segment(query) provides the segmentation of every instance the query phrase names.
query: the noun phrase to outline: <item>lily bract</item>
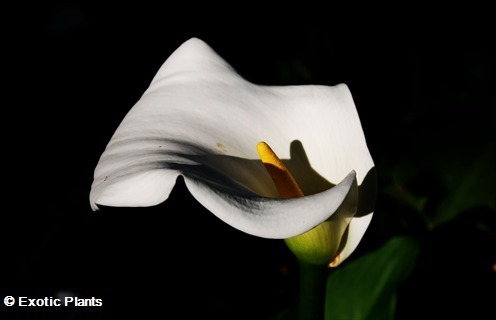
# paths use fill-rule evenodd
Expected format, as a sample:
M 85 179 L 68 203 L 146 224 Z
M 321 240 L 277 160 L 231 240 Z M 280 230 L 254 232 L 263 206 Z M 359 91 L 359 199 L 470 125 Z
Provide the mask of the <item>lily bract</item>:
M 310 85 L 294 86 L 266 86 L 253 84 L 244 79 L 202 40 L 192 38 L 181 45 L 164 63 L 143 95 L 131 109 L 118 127 L 100 158 L 95 170 L 90 195 L 90 203 L 93 210 L 98 210 L 98 206 L 136 207 L 157 205 L 167 199 L 179 176 L 183 177 L 188 190 L 204 207 L 226 223 L 246 233 L 265 238 L 286 239 L 300 235 L 324 223 L 332 222 L 334 232 L 328 240 L 334 242 L 331 259 L 334 267 L 345 260 L 357 247 L 372 218 L 376 193 L 374 164 L 368 149 L 354 101 L 347 85 L 325 86 Z M 272 178 L 257 154 L 257 143 L 265 141 L 277 154 L 300 188 L 304 197 L 281 197 Z

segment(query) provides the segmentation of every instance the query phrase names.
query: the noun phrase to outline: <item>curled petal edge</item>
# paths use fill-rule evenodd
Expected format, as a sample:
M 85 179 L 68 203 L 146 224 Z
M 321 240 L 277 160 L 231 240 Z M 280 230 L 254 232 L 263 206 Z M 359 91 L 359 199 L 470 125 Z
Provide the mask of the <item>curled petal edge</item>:
M 295 236 L 307 231 L 328 219 L 345 203 L 349 206 L 349 195 L 357 195 L 357 188 L 356 173 L 353 169 L 340 183 L 328 190 L 316 194 L 298 198 L 286 199 L 279 199 L 259 197 L 243 197 L 214 188 L 191 177 L 185 177 L 186 186 L 194 197 L 207 209 L 226 223 L 246 233 L 264 238 L 283 239 Z M 356 201 L 352 201 L 354 208 L 349 208 L 353 215 L 356 211 Z

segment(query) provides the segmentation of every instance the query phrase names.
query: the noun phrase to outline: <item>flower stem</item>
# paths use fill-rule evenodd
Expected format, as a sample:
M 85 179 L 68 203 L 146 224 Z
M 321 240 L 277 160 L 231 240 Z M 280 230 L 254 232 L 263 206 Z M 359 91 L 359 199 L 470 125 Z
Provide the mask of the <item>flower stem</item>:
M 299 260 L 300 272 L 300 280 L 299 303 L 298 310 L 299 320 L 315 320 L 324 319 L 325 302 L 327 271 L 327 267 L 324 265 L 313 265 Z

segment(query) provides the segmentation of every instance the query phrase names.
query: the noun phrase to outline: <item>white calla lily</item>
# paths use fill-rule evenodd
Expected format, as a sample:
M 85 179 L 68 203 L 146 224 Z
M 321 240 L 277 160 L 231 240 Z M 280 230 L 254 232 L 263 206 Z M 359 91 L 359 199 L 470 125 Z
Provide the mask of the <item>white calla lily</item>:
M 143 95 L 122 121 L 102 154 L 95 170 L 90 199 L 92 210 L 98 210 L 98 206 L 154 206 L 166 200 L 174 186 L 178 177 L 182 176 L 189 191 L 203 206 L 225 222 L 242 231 L 256 236 L 281 239 L 293 237 L 309 230 L 337 214 L 346 219 L 340 231 L 342 235 L 339 251 L 340 263 L 356 248 L 371 221 L 375 199 L 375 171 L 351 94 L 346 85 L 328 86 L 264 86 L 252 84 L 241 77 L 203 41 L 193 38 L 180 46 L 164 63 Z M 300 198 L 280 199 L 274 184 L 257 154 L 256 146 L 259 141 L 266 141 L 283 161 L 306 196 Z

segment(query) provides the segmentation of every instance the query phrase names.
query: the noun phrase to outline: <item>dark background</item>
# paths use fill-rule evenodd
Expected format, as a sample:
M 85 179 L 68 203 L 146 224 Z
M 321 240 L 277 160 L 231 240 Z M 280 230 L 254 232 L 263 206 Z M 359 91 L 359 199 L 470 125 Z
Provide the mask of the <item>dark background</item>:
M 230 24 L 216 30 L 180 23 L 174 24 L 162 14 L 175 15 L 169 8 L 130 5 L 117 7 L 62 3 L 24 10 L 7 35 L 14 42 L 5 50 L 13 55 L 4 61 L 9 74 L 4 101 L 4 190 L 2 270 L 0 289 L 1 295 L 54 296 L 61 290 L 78 296 L 103 298 L 104 307 L 84 310 L 27 310 L 0 308 L 5 317 L 15 316 L 35 319 L 55 314 L 68 319 L 110 319 L 122 314 L 155 315 L 170 318 L 177 313 L 192 316 L 214 316 L 218 319 L 269 319 L 296 299 L 298 271 L 294 260 L 281 241 L 253 238 L 229 227 L 207 212 L 190 196 L 180 180 L 169 201 L 155 208 L 129 209 L 105 209 L 94 214 L 89 207 L 89 193 L 95 164 L 122 118 L 139 98 L 164 60 L 181 44 L 193 36 L 204 40 L 250 82 L 273 85 L 302 84 L 333 85 L 344 82 L 350 86 L 379 175 L 379 196 L 374 220 L 353 257 L 374 249 L 395 234 L 410 234 L 425 243 L 414 274 L 400 289 L 398 299 L 398 319 L 417 319 L 427 314 L 450 317 L 465 313 L 483 318 L 492 311 L 496 268 L 495 211 L 480 205 L 430 233 L 422 218 L 388 192 L 397 171 L 409 171 L 405 183 L 413 194 L 428 197 L 427 211 L 440 203 L 446 191 L 437 177 L 435 162 L 464 163 L 494 145 L 495 93 L 495 51 L 489 39 L 445 27 L 435 33 L 396 29 L 391 25 L 376 29 L 367 24 L 353 31 L 350 25 L 328 24 L 311 28 L 303 26 L 235 29 Z M 452 172 L 455 183 L 459 172 Z

